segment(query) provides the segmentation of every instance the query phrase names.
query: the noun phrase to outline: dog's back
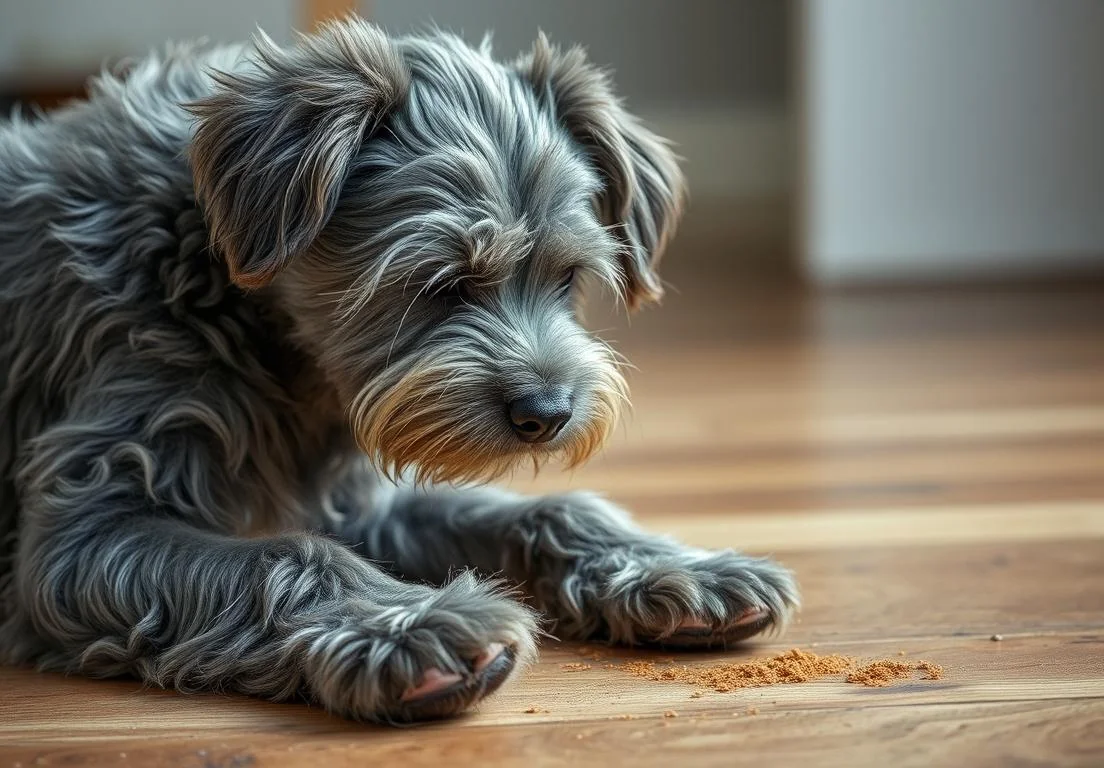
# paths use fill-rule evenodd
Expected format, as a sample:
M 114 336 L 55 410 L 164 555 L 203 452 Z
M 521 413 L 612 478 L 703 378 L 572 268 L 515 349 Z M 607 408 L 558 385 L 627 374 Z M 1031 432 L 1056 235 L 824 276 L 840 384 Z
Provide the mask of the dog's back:
M 141 297 L 158 288 L 163 254 L 178 254 L 183 237 L 207 237 L 191 195 L 191 174 L 184 154 L 192 124 L 184 104 L 210 91 L 209 67 L 232 68 L 241 50 L 226 48 L 199 53 L 182 47 L 141 61 L 124 74 L 104 74 L 93 81 L 89 99 L 39 117 L 16 116 L 0 124 L 0 343 L 0 575 L 13 546 L 18 507 L 15 476 L 26 445 L 62 412 L 105 342 L 143 327 L 139 311 L 151 305 Z M 133 307 L 134 323 L 123 328 L 127 307 Z

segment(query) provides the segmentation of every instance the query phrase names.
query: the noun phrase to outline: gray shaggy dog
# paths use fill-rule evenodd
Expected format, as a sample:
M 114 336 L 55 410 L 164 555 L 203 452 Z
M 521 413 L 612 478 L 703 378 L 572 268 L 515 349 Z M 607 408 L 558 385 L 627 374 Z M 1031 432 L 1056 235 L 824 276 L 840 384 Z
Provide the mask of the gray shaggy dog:
M 728 643 L 781 624 L 798 601 L 790 573 L 770 561 L 688 547 L 642 531 L 620 510 L 590 493 L 528 498 L 481 485 L 521 462 L 583 461 L 601 446 L 626 395 L 615 353 L 580 327 L 574 310 L 581 280 L 605 283 L 632 308 L 660 295 L 655 263 L 680 210 L 683 183 L 671 151 L 621 107 L 606 76 L 577 49 L 559 50 L 540 38 L 529 55 L 507 65 L 445 33 L 393 39 L 363 21 L 350 18 L 284 49 L 262 36 L 250 46 L 209 50 L 181 48 L 94 80 L 90 99 L 30 121 L 15 116 L 0 131 L 0 659 L 94 676 L 134 675 L 151 684 L 185 690 L 234 690 L 275 700 L 306 699 L 351 719 L 402 721 L 457 713 L 483 698 L 534 656 L 539 612 L 558 637 L 683 647 Z

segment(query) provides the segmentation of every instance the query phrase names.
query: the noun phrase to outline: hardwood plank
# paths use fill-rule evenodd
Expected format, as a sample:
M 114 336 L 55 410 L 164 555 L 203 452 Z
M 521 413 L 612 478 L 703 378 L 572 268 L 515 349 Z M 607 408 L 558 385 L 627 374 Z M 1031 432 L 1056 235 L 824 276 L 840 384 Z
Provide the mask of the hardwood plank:
M 546 473 L 534 478 L 517 478 L 510 486 L 530 492 L 548 492 L 565 487 L 590 487 L 617 496 L 713 494 L 785 489 L 797 486 L 830 489 L 872 483 L 912 484 L 945 486 L 960 483 L 997 482 L 1007 478 L 1053 479 L 1071 476 L 1100 477 L 1104 463 L 1104 436 L 1080 441 L 1070 438 L 1059 441 L 1018 445 L 1013 441 L 894 451 L 829 451 L 784 457 L 751 454 L 741 457 L 728 457 L 722 451 L 709 455 L 694 455 L 690 461 L 670 460 L 678 454 L 645 462 L 597 461 L 567 477 Z
M 786 640 L 796 644 L 866 638 L 913 637 L 959 633 L 988 636 L 994 633 L 1053 632 L 1099 627 L 1104 620 L 1104 539 L 1089 539 L 1058 542 L 1018 542 L 920 547 L 883 547 L 778 553 L 780 559 L 795 570 L 804 591 L 804 606 L 797 623 L 788 630 Z
M 454 722 L 455 728 L 599 721 L 622 718 L 660 718 L 670 710 L 686 716 L 721 716 L 754 707 L 762 713 L 998 702 L 1104 699 L 1104 633 L 1007 637 L 998 644 L 985 637 L 825 643 L 812 650 L 827 653 L 842 653 L 860 658 L 925 659 L 943 665 L 946 677 L 941 681 L 907 680 L 883 689 L 845 683 L 840 675 L 816 682 L 743 689 L 728 693 L 706 692 L 696 699 L 694 685 L 643 680 L 604 664 L 632 660 L 664 660 L 671 653 L 609 648 L 607 662 L 590 662 L 591 669 L 567 672 L 562 665 L 580 660 L 577 645 L 545 647 L 541 660 L 516 683 L 482 705 L 477 714 Z M 18 701 L 0 701 L 0 744 L 44 744 L 103 739 L 182 738 L 192 733 L 218 734 L 218 738 L 244 738 L 252 733 L 349 734 L 365 729 L 303 705 L 269 703 L 240 696 L 190 695 L 144 688 L 136 681 L 97 681 L 40 674 L 30 670 L 5 670 L 2 678 L 10 689 L 25 691 Z M 723 653 L 675 654 L 676 662 L 692 665 L 748 660 L 785 651 L 790 645 L 772 644 Z M 58 720 L 67 723 L 64 733 L 57 732 Z
M 1055 436 L 1104 435 L 1104 407 L 1065 406 L 988 409 L 920 409 L 811 414 L 758 414 L 744 406 L 738 410 L 732 406 L 733 393 L 697 393 L 692 404 L 681 397 L 648 397 L 639 405 L 631 439 L 621 436 L 610 453 L 615 457 L 654 453 L 662 450 L 711 449 L 777 450 L 784 447 L 794 451 L 836 446 L 858 445 L 863 446 L 937 442 L 969 442 L 989 438 L 999 439 Z M 718 431 L 707 419 L 700 418 L 703 409 L 723 408 L 729 402 L 727 415 L 739 415 L 739 429 Z
M 1077 501 L 860 509 L 827 513 L 822 509 L 733 514 L 731 508 L 698 509 L 676 517 L 656 514 L 643 516 L 648 527 L 700 547 L 716 546 L 718 541 L 729 542 L 738 548 L 753 551 L 785 551 L 884 546 L 984 543 L 1015 541 L 1042 542 L 1080 538 L 1104 538 L 1104 501 Z
M 409 730 L 349 729 L 339 734 L 264 733 L 248 737 L 214 736 L 180 737 L 160 742 L 108 739 L 63 746 L 27 746 L 2 748 L 0 757 L 16 768 L 56 765 L 77 766 L 115 765 L 216 767 L 321 765 L 332 766 L 528 765 L 545 766 L 611 765 L 658 766 L 684 765 L 707 766 L 762 765 L 765 758 L 775 765 L 904 766 L 957 765 L 1002 766 L 1011 764 L 1097 766 L 1104 751 L 1104 701 L 1089 700 L 970 704 L 936 704 L 909 707 L 747 714 L 746 710 L 723 715 L 622 721 L 611 720 L 582 724 L 545 724 L 458 729 L 445 724 Z

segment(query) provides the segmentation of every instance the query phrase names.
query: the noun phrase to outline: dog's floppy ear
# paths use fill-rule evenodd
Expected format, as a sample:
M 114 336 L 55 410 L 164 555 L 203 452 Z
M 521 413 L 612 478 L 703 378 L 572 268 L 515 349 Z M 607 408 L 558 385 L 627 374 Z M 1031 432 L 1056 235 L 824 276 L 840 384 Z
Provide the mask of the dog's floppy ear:
M 288 261 L 312 244 L 333 212 L 350 163 L 368 134 L 407 91 L 408 73 L 399 52 L 379 29 L 361 20 L 352 18 L 324 26 L 318 34 L 300 39 L 294 48 L 282 49 L 260 32 L 246 66 L 232 72 L 215 72 L 216 91 L 189 107 L 198 119 L 190 151 L 197 197 L 206 217 L 214 245 L 226 259 L 233 281 L 245 288 L 265 286 Z
M 633 308 L 662 297 L 662 287 L 655 268 L 678 221 L 685 195 L 685 183 L 675 156 L 666 142 L 642 126 L 635 117 L 625 110 L 613 90 L 610 75 L 589 62 L 582 47 L 574 47 L 564 51 L 550 44 L 542 32 L 530 53 L 519 60 L 518 68 L 534 85 L 538 98 L 553 109 L 558 119 L 589 154 L 601 174 L 605 186 L 596 203 L 604 223 L 616 229 L 626 249 L 623 261 L 628 305 Z

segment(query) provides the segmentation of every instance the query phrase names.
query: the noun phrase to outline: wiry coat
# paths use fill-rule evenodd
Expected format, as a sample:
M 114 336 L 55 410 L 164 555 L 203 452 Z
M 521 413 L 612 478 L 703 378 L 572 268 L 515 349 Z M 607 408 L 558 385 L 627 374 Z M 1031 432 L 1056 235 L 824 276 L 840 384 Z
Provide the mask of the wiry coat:
M 508 67 L 446 34 L 395 41 L 352 19 L 284 51 L 262 38 L 253 47 L 170 51 L 94 81 L 89 99 L 48 115 L 0 125 L 0 329 L 0 658 L 97 675 L 131 674 L 180 689 L 229 688 L 279 699 L 303 695 L 352 718 L 410 718 L 457 711 L 486 694 L 534 650 L 535 617 L 498 584 L 455 569 L 471 567 L 521 583 L 561 634 L 671 643 L 732 639 L 780 622 L 797 600 L 789 575 L 769 562 L 690 549 L 640 532 L 613 506 L 586 494 L 531 500 L 492 490 L 394 483 L 382 475 L 441 481 L 488 479 L 517 462 L 562 455 L 581 462 L 603 442 L 625 393 L 614 356 L 574 320 L 571 282 L 577 273 L 607 283 L 633 305 L 659 295 L 654 267 L 680 206 L 681 180 L 670 152 L 617 105 L 604 74 L 541 40 L 531 55 Z M 561 436 L 543 446 L 521 444 L 502 415 L 502 405 L 551 384 L 570 389 L 575 412 Z M 423 702 L 406 696 L 433 667 L 460 682 Z M 501 660 L 477 661 L 488 648 L 504 648 Z

